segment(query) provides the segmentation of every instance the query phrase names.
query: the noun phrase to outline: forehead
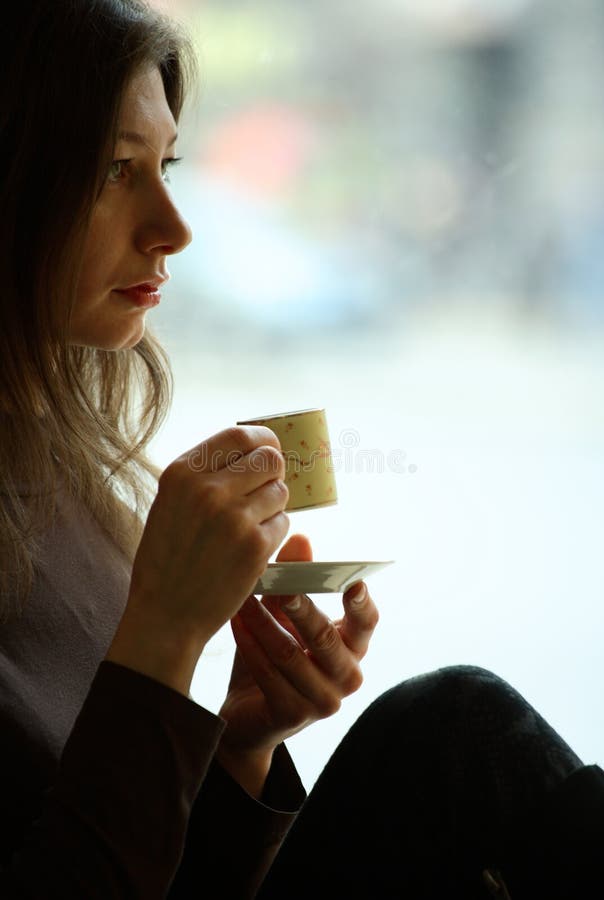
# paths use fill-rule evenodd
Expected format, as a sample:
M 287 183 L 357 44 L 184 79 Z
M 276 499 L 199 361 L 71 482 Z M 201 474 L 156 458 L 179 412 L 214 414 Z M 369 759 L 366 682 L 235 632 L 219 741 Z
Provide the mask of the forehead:
M 137 131 L 146 137 L 164 140 L 167 136 L 171 137 L 175 130 L 175 121 L 166 99 L 163 83 L 160 72 L 157 68 L 150 68 L 137 73 L 130 81 L 125 91 L 120 109 L 119 130 Z

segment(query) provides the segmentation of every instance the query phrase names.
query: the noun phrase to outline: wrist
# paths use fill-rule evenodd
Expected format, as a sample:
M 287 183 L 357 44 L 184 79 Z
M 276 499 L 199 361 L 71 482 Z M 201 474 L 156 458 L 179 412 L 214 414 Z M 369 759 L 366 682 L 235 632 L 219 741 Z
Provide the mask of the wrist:
M 184 640 L 173 634 L 166 628 L 153 628 L 147 620 L 139 621 L 136 615 L 127 609 L 116 631 L 105 658 L 110 661 L 129 667 L 162 683 L 189 697 L 191 684 L 197 663 L 204 645 L 194 641 Z
M 216 759 L 225 770 L 245 791 L 256 799 L 260 798 L 272 763 L 273 749 L 257 751 L 241 750 L 230 748 L 221 742 L 216 750 Z

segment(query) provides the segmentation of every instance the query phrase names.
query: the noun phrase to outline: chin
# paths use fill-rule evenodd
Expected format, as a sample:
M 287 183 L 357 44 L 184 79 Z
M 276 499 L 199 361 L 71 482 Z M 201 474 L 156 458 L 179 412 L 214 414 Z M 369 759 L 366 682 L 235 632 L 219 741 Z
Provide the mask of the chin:
M 145 325 L 144 320 L 134 326 L 132 322 L 129 328 L 111 333 L 91 333 L 76 334 L 71 338 L 69 344 L 77 346 L 81 346 L 108 351 L 114 351 L 130 349 L 136 346 L 143 339 L 145 332 Z
M 106 349 L 122 350 L 120 349 L 131 349 L 135 347 L 143 339 L 145 332 L 144 326 L 135 336 L 131 336 L 128 340 L 124 341 L 120 346 Z

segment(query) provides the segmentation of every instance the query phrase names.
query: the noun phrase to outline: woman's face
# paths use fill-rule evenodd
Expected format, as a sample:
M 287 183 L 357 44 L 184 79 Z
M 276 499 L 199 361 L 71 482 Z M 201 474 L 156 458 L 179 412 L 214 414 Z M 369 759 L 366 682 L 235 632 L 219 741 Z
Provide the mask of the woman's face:
M 181 251 L 191 240 L 190 229 L 175 207 L 166 181 L 170 160 L 174 160 L 176 125 L 167 102 L 159 69 L 149 69 L 137 75 L 127 89 L 120 112 L 119 137 L 111 170 L 95 208 L 85 245 L 82 270 L 69 336 L 71 344 L 110 350 L 132 347 L 140 341 L 144 333 L 146 312 L 159 302 L 158 286 L 169 277 L 166 264 L 167 256 Z

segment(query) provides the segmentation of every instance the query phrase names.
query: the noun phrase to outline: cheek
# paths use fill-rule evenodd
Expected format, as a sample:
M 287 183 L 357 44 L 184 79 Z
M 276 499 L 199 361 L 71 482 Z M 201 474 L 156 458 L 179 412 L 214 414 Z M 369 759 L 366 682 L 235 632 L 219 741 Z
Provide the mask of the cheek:
M 99 212 L 94 215 L 85 241 L 82 258 L 82 264 L 78 292 L 78 302 L 83 302 L 105 286 L 110 280 L 116 249 L 119 245 L 119 236 L 110 228 L 107 216 Z

